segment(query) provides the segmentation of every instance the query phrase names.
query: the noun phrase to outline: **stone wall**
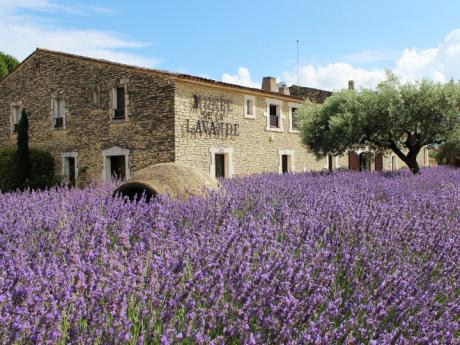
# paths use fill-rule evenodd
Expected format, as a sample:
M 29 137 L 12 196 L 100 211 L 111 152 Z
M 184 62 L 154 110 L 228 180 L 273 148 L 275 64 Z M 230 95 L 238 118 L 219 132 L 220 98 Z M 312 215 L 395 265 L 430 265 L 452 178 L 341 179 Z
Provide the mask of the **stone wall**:
M 178 80 L 176 86 L 175 106 L 176 112 L 176 161 L 194 165 L 205 171 L 211 171 L 213 151 L 228 152 L 232 149 L 233 169 L 234 175 L 243 175 L 266 172 L 279 172 L 280 166 L 280 150 L 293 155 L 293 170 L 297 172 L 325 169 L 325 160 L 318 160 L 302 145 L 299 132 L 289 132 L 289 105 L 302 106 L 302 100 L 292 97 L 277 96 L 270 94 L 258 94 L 243 90 L 231 90 L 213 86 L 213 87 L 189 81 Z M 223 119 L 225 129 L 227 123 L 237 126 L 239 134 L 226 136 L 212 134 L 198 133 L 189 133 L 196 129 L 196 122 L 204 117 L 198 109 L 194 109 L 195 96 L 199 96 L 205 99 L 231 101 L 232 109 Z M 281 102 L 283 132 L 267 130 L 267 99 L 272 99 Z M 254 118 L 246 118 L 244 113 L 245 95 L 255 97 L 256 110 Z M 346 157 L 339 160 L 341 165 L 347 162 Z M 187 120 L 189 129 L 187 132 Z
M 160 74 L 141 72 L 131 67 L 102 62 L 50 52 L 38 50 L 20 66 L 18 70 L 3 81 L 0 90 L 0 146 L 15 145 L 16 135 L 10 131 L 10 106 L 12 102 L 21 101 L 29 114 L 31 146 L 50 151 L 56 159 L 56 173 L 61 174 L 62 161 L 61 154 L 65 152 L 78 152 L 79 183 L 83 184 L 92 179 L 101 180 L 103 167 L 102 151 L 112 147 L 126 148 L 130 150 L 129 165 L 131 172 L 152 164 L 174 161 L 174 82 L 166 76 Z M 129 113 L 127 120 L 112 120 L 110 114 L 110 89 L 121 81 L 127 83 L 127 97 Z M 51 98 L 56 95 L 65 99 L 66 129 L 55 129 L 52 125 Z M 100 107 L 93 105 L 93 92 L 98 89 L 100 94 Z

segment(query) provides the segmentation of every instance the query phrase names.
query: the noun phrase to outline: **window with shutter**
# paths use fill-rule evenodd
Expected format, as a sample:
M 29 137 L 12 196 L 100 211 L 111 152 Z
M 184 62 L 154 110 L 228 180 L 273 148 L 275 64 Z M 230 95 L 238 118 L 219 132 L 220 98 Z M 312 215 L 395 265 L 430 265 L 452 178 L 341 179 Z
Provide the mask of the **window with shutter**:
M 113 107 L 114 111 L 113 116 L 114 119 L 124 119 L 125 117 L 125 87 L 124 86 L 120 87 L 114 88 L 113 103 Z

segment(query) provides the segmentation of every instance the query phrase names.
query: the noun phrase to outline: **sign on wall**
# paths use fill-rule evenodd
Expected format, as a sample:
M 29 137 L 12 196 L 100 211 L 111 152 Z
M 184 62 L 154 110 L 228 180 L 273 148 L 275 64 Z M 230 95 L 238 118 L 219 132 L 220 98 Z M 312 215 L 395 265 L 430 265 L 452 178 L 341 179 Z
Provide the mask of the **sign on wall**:
M 195 95 L 193 95 L 193 111 L 199 113 L 199 119 L 197 120 L 186 119 L 185 129 L 187 134 L 188 133 L 206 137 L 213 136 L 223 138 L 239 136 L 239 124 L 235 123 L 231 123 L 227 121 L 229 114 L 233 112 L 233 101 L 222 96 L 218 97 Z

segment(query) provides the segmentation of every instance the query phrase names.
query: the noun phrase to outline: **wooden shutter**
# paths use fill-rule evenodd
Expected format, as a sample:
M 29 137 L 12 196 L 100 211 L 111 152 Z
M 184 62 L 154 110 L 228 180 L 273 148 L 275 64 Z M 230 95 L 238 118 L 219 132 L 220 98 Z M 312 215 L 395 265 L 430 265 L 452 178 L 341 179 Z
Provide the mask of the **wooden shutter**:
M 382 154 L 377 154 L 375 157 L 375 170 L 378 171 L 383 171 L 383 158 Z
M 359 169 L 359 156 L 354 152 L 350 151 L 349 154 L 349 169 L 354 171 L 358 171 Z

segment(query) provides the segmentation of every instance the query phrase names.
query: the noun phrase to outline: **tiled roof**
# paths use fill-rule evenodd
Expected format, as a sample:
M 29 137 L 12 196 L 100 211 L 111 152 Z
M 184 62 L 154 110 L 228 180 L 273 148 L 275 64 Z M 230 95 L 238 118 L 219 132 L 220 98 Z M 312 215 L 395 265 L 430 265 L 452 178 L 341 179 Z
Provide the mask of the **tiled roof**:
M 22 64 L 36 53 L 39 52 L 72 58 L 84 61 L 95 63 L 108 64 L 130 69 L 140 72 L 145 73 L 162 74 L 174 78 L 194 81 L 231 88 L 266 94 L 277 97 L 284 98 L 289 98 L 298 102 L 304 99 L 301 97 L 292 95 L 290 96 L 275 92 L 266 91 L 261 89 L 232 84 L 214 80 L 191 75 L 172 72 L 156 69 L 152 69 L 119 63 L 101 59 L 92 58 L 84 56 L 62 52 L 39 48 L 37 48 L 35 52 L 30 55 L 19 65 L 15 69 L 19 68 Z M 5 78 L 15 72 L 13 71 L 2 79 L 0 79 L 1 83 Z
M 291 95 L 294 96 L 305 98 L 307 98 L 311 101 L 318 103 L 323 103 L 327 97 L 331 96 L 333 92 L 324 90 L 306 87 L 295 85 L 293 85 L 289 87 Z

